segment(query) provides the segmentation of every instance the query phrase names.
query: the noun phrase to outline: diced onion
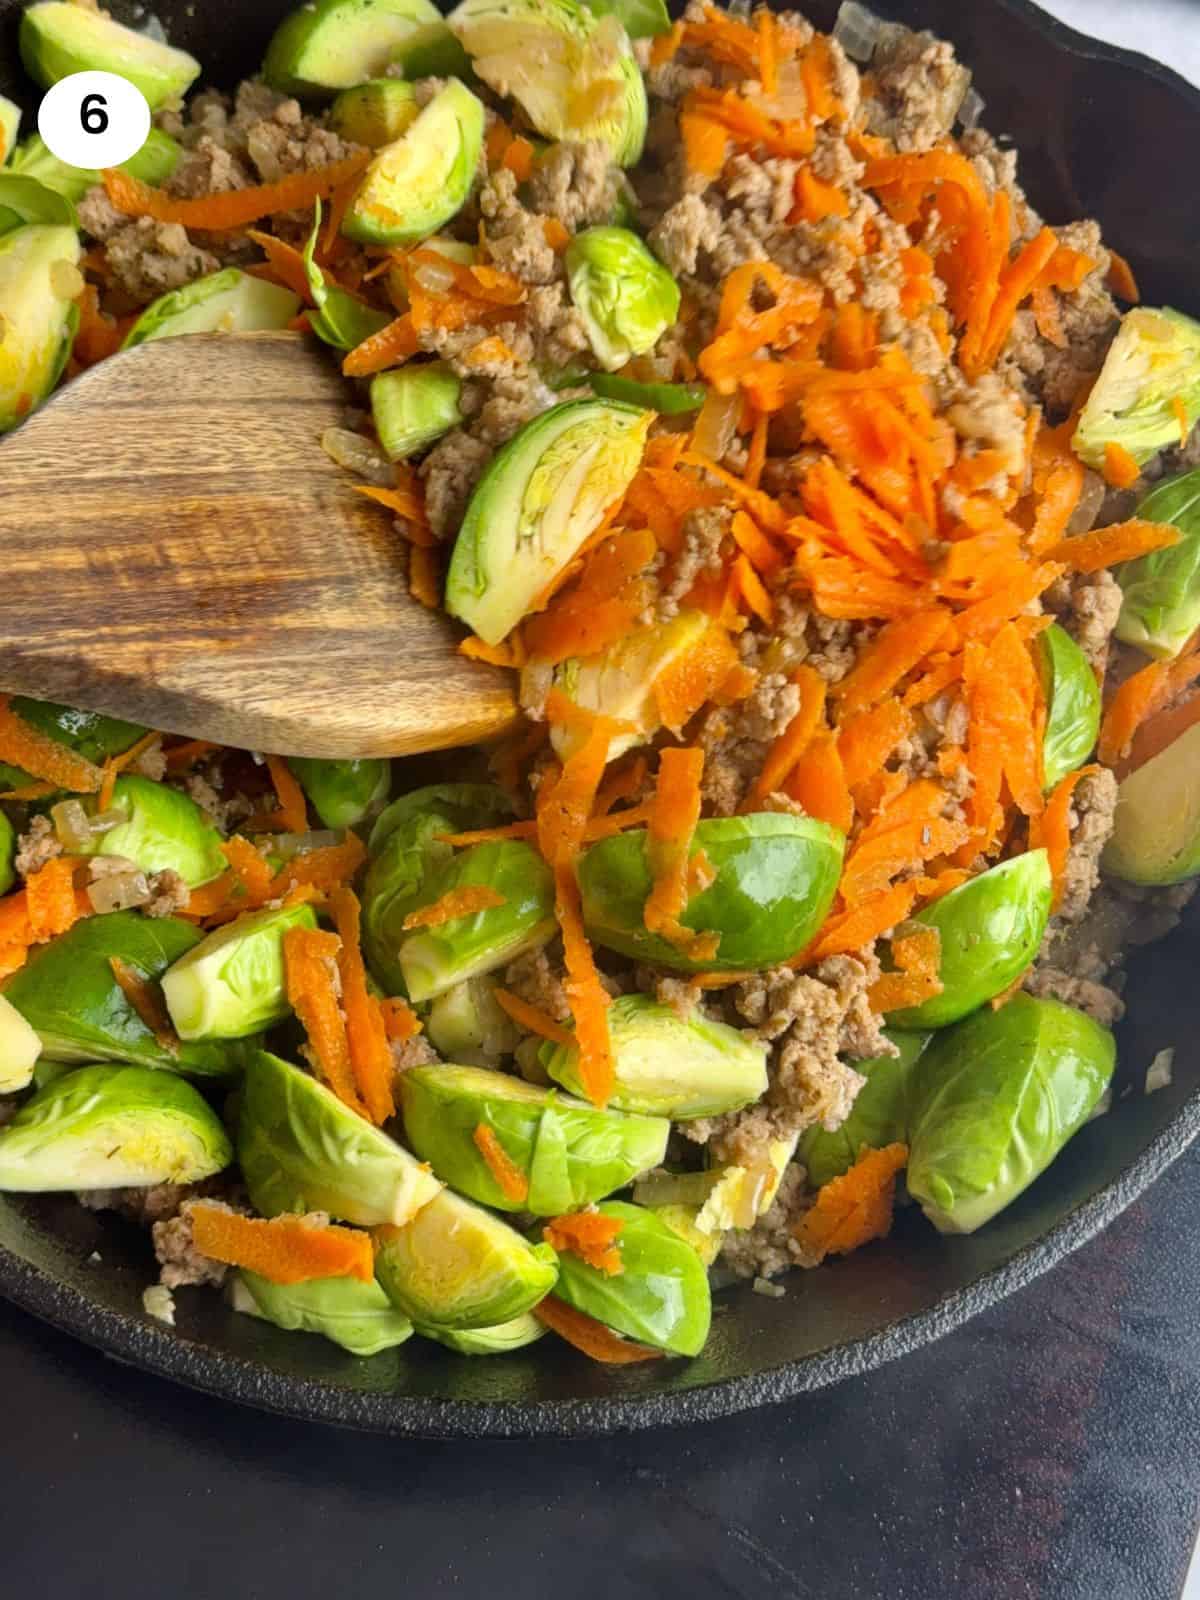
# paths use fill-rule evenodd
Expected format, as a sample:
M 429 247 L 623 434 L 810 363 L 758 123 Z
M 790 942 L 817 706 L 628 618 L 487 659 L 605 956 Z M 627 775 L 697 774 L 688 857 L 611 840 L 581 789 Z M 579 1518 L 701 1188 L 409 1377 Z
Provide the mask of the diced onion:
M 962 128 L 967 131 L 974 129 L 978 124 L 985 107 L 984 98 L 972 87 L 967 89 L 959 108 L 958 115 L 958 120 Z
M 833 31 L 833 37 L 842 47 L 848 57 L 858 62 L 869 62 L 876 48 L 883 24 L 882 20 L 857 0 L 842 0 Z
M 271 836 L 271 852 L 285 860 L 317 849 L 339 845 L 345 838 L 345 830 L 320 830 L 304 833 L 287 833 Z
M 449 295 L 455 286 L 455 275 L 451 264 L 430 259 L 423 260 L 415 267 L 414 276 L 422 288 L 429 294 L 441 296 Z
M 75 799 L 68 799 L 54 805 L 50 810 L 56 837 L 66 850 L 74 852 L 86 851 L 91 846 L 92 832 L 89 819 L 81 803 Z
M 693 448 L 718 464 L 734 442 L 742 404 L 740 395 L 722 396 L 710 389 L 698 416 L 692 440 Z
M 762 1296 L 776 1299 L 783 1298 L 787 1290 L 781 1285 L 761 1276 L 756 1276 L 752 1283 L 752 1292 Z
M 373 442 L 359 434 L 343 428 L 329 427 L 321 434 L 321 444 L 327 455 L 339 465 L 382 487 L 393 486 L 394 478 L 391 466 Z
M 128 821 L 128 814 L 124 811 L 115 807 L 96 814 L 88 819 L 89 830 L 92 835 L 98 835 L 109 831 L 113 828 Z
M 89 885 L 86 892 L 93 909 L 98 915 L 135 908 L 150 902 L 151 894 L 146 874 L 138 868 L 104 875 Z
M 1172 1046 L 1158 1052 L 1153 1059 L 1146 1073 L 1145 1086 L 1145 1094 L 1151 1094 L 1170 1085 L 1173 1079 L 1173 1063 L 1175 1051 Z
M 52 290 L 59 299 L 70 301 L 77 300 L 84 290 L 85 281 L 77 266 L 60 258 L 52 262 L 49 275 Z

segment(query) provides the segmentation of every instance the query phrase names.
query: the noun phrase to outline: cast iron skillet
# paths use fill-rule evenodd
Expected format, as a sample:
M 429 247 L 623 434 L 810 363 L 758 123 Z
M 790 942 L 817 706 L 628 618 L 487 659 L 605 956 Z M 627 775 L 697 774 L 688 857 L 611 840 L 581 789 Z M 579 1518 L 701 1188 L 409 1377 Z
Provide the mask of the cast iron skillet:
M 182 1293 L 177 1334 L 144 1317 L 140 1293 L 151 1276 L 144 1238 L 117 1220 L 86 1213 L 68 1199 L 0 1203 L 0 1293 L 116 1357 L 212 1393 L 282 1413 L 391 1433 L 424 1436 L 582 1435 L 706 1419 L 786 1397 L 865 1371 L 939 1336 L 1030 1281 L 1095 1233 L 1140 1194 L 1200 1133 L 1195 978 L 1200 962 L 1200 912 L 1186 926 L 1132 963 L 1130 1019 L 1120 1030 L 1121 1074 L 1115 1111 L 1085 1128 L 1044 1178 L 976 1237 L 943 1240 L 911 1210 L 901 1215 L 891 1239 L 814 1273 L 790 1275 L 782 1301 L 738 1289 L 720 1294 L 709 1344 L 700 1359 L 614 1369 L 596 1366 L 550 1338 L 512 1356 L 467 1359 L 418 1340 L 363 1362 L 318 1339 L 289 1334 L 230 1312 L 211 1291 Z M 1200 94 L 1161 65 L 1087 40 L 1021 0 L 884 0 L 881 10 L 953 40 L 987 103 L 985 122 L 996 135 L 1011 134 L 1020 149 L 1024 182 L 1039 210 L 1052 222 L 1096 215 L 1110 241 L 1133 261 L 1146 299 L 1200 313 L 1200 197 L 1184 153 L 1200 146 Z M 204 62 L 204 81 L 228 86 L 255 70 L 271 32 L 291 0 L 160 0 L 158 10 L 173 39 Z M 0 0 L 0 90 L 29 100 L 14 50 L 18 0 Z M 1148 1098 L 1142 1091 L 1145 1070 L 1158 1048 L 1177 1045 L 1174 1084 Z M 820 26 L 831 27 L 837 0 L 818 0 L 804 8 Z M 128 6 L 116 4 L 122 20 L 137 20 Z

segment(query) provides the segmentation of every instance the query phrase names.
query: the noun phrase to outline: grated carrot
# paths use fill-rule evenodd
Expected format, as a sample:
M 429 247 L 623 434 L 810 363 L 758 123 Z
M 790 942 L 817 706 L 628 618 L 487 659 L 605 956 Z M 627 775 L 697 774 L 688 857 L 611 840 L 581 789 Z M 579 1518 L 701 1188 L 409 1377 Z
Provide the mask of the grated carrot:
M 728 133 L 721 123 L 705 115 L 685 109 L 680 113 L 679 126 L 685 162 L 688 171 L 711 180 L 721 172 L 728 155 L 730 140 Z
M 181 1042 L 168 1013 L 160 984 L 149 979 L 135 967 L 119 957 L 109 957 L 109 965 L 113 976 L 126 999 L 161 1048 L 173 1056 L 179 1053 Z
M 871 895 L 885 890 L 901 871 L 951 853 L 967 841 L 970 831 L 966 823 L 935 815 L 900 822 L 879 832 L 875 831 L 877 819 L 860 837 L 847 859 L 839 890 L 847 903 L 854 904 Z M 944 796 L 938 795 L 939 806 Z
M 1136 279 L 1127 258 L 1109 246 L 1110 264 L 1107 277 L 1108 286 L 1116 297 L 1132 304 L 1140 303 L 1140 295 Z
M 1129 756 L 1135 735 L 1143 723 L 1160 711 L 1187 688 L 1200 674 L 1200 648 L 1195 634 L 1182 654 L 1175 661 L 1154 661 L 1124 681 L 1112 696 L 1103 716 L 1097 748 L 1098 758 L 1106 765 L 1115 767 Z
M 908 1161 L 908 1148 L 903 1143 L 895 1143 L 878 1150 L 864 1150 L 851 1169 L 820 1187 L 813 1206 L 802 1216 L 794 1231 L 797 1240 L 816 1263 L 832 1254 L 846 1254 L 875 1239 L 886 1237 L 891 1230 L 896 1176 Z
M 1061 562 L 1075 571 L 1089 573 L 1177 544 L 1182 536 L 1179 529 L 1170 524 L 1134 519 L 1061 540 L 1047 553 L 1052 561 Z
M 352 349 L 343 359 L 342 371 L 345 376 L 366 376 L 385 370 L 406 360 L 418 350 L 419 342 L 412 312 L 406 311 Z
M 543 1228 L 543 1239 L 558 1253 L 573 1253 L 591 1267 L 607 1276 L 618 1276 L 624 1272 L 623 1258 L 615 1242 L 625 1226 L 621 1220 L 593 1211 L 582 1211 L 563 1215 L 550 1219 Z
M 341 942 L 336 934 L 295 926 L 284 933 L 283 944 L 287 998 L 309 1039 L 309 1058 L 321 1078 L 342 1102 L 363 1116 L 367 1115 L 352 1074 L 346 1027 L 335 985 Z
M 312 307 L 315 303 L 309 282 L 304 258 L 299 250 L 279 238 L 256 229 L 247 229 L 247 235 L 263 252 L 272 278 L 297 296 L 305 306 Z
M 665 1352 L 629 1340 L 613 1332 L 602 1324 L 553 1295 L 549 1295 L 532 1308 L 533 1315 L 566 1341 L 594 1360 L 611 1365 L 629 1364 L 661 1359 Z
M 1064 328 L 1057 298 L 1053 290 L 1040 282 L 1032 290 L 1031 301 L 1036 328 L 1041 337 L 1057 348 L 1062 349 L 1067 347 L 1069 341 Z
M 798 171 L 795 182 L 795 195 L 796 201 L 794 220 L 815 224 L 831 216 L 843 218 L 849 215 L 849 200 L 844 190 L 834 183 L 825 181 L 816 176 L 808 165 L 802 165 Z
M 774 604 L 770 595 L 747 557 L 743 553 L 735 559 L 731 569 L 731 577 L 738 600 L 765 624 L 770 625 L 774 616 Z
M 253 819 L 253 832 L 268 829 L 300 834 L 307 830 L 307 806 L 303 791 L 283 759 L 274 755 L 266 755 L 265 760 L 279 804 L 276 810 Z
M 354 891 L 342 884 L 330 895 L 330 910 L 341 946 L 337 959 L 341 985 L 341 998 L 351 1070 L 359 1095 L 372 1122 L 379 1126 L 396 1113 L 393 1089 L 393 1064 L 381 1003 L 369 992 L 361 948 L 361 907 Z
M 853 953 L 867 946 L 901 922 L 910 914 L 918 894 L 918 886 L 915 880 L 906 880 L 868 898 L 838 915 L 828 918 L 813 945 L 788 965 L 807 965 L 832 955 Z
M 520 135 L 512 138 L 504 152 L 501 163 L 504 168 L 513 173 L 519 182 L 524 183 L 529 179 L 533 168 L 534 147 L 529 140 Z
M 132 217 L 149 216 L 160 222 L 182 224 L 185 228 L 209 231 L 225 231 L 242 228 L 262 218 L 311 206 L 316 200 L 328 198 L 336 188 L 362 173 L 373 158 L 371 151 L 362 151 L 323 167 L 289 174 L 275 183 L 225 191 L 194 199 L 179 198 L 146 184 L 118 169 L 104 169 L 101 176 L 108 199 L 116 210 Z
M 1137 729 L 1128 756 L 1119 761 L 1115 768 L 1118 778 L 1123 778 L 1165 750 L 1200 719 L 1200 693 L 1192 696 L 1176 705 L 1152 715 Z
M 611 1095 L 614 1078 L 614 1066 L 607 1014 L 610 998 L 602 983 L 584 930 L 578 883 L 572 863 L 562 854 L 555 865 L 556 897 L 556 914 L 563 940 L 567 978 L 564 985 L 575 1021 L 575 1031 L 579 1052 L 579 1074 L 587 1099 L 603 1108 Z
M 1000 273 L 997 291 L 978 360 L 966 363 L 963 370 L 972 378 L 993 367 L 1011 332 L 1014 316 L 1021 302 L 1031 294 L 1039 278 L 1058 248 L 1057 237 L 1050 228 L 1043 228 L 1035 237 L 1024 245 L 1018 254 Z
M 1065 888 L 1065 877 L 1071 842 L 1070 818 L 1071 804 L 1076 786 L 1083 778 L 1097 774 L 1101 769 L 1093 764 L 1067 774 L 1055 787 L 1041 817 L 1032 819 L 1029 840 L 1030 849 L 1046 848 L 1053 881 L 1052 912 L 1056 912 L 1061 904 Z
M 924 925 L 913 925 L 908 931 L 893 938 L 890 951 L 898 971 L 883 974 L 869 989 L 868 996 L 872 1009 L 882 1014 L 905 1007 L 919 1005 L 941 993 L 944 986 L 940 978 L 941 936 L 936 927 Z
M 115 756 L 107 757 L 104 764 L 102 781 L 97 800 L 97 810 L 102 812 L 110 808 L 112 804 L 116 780 L 120 773 L 160 740 L 162 736 L 155 730 L 144 735 L 125 751 Z
M 436 542 L 428 524 L 423 498 L 419 489 L 419 480 L 414 479 L 411 485 L 389 489 L 371 485 L 353 484 L 355 491 L 394 512 L 404 525 L 401 531 L 411 544 L 432 546 Z
M 423 1024 L 406 1000 L 400 997 L 389 997 L 380 1002 L 381 1013 L 387 1038 L 392 1042 L 401 1042 L 415 1037 L 421 1033 Z
M 726 629 L 714 620 L 692 648 L 666 666 L 653 680 L 652 690 L 660 722 L 677 736 L 701 707 L 717 696 L 739 666 L 737 651 Z
M 1130 488 L 1137 482 L 1141 474 L 1141 470 L 1136 460 L 1124 446 L 1116 441 L 1110 441 L 1105 444 L 1104 461 L 1102 471 L 1104 478 L 1110 486 L 1120 489 Z
M 943 641 L 952 619 L 944 608 L 935 606 L 912 614 L 899 621 L 887 623 L 860 654 L 850 673 L 832 689 L 841 718 L 869 708 L 888 694 Z
M 58 856 L 27 875 L 24 884 L 25 908 L 28 921 L 28 943 L 42 943 L 68 931 L 81 916 L 80 897 L 75 893 L 73 864 L 68 857 Z
M 812 667 L 801 664 L 790 677 L 799 691 L 800 703 L 788 726 L 776 739 L 767 752 L 761 772 L 750 789 L 740 809 L 745 812 L 758 810 L 770 794 L 785 788 L 788 779 L 823 721 L 827 688 L 825 681 Z
M 467 916 L 472 916 L 507 904 L 505 896 L 487 885 L 469 885 L 451 890 L 429 905 L 409 913 L 402 924 L 404 930 L 438 927 L 450 921 Z
M 0 762 L 22 769 L 35 778 L 76 793 L 93 793 L 99 790 L 103 780 L 101 770 L 58 741 L 42 733 L 27 723 L 13 710 L 8 696 L 0 693 Z
M 411 596 L 428 609 L 439 610 L 441 597 L 440 566 L 432 548 L 413 543 L 409 553 L 408 585 Z
M 529 1196 L 529 1181 L 527 1175 L 512 1159 L 505 1150 L 493 1130 L 483 1123 L 478 1123 L 473 1132 L 472 1139 L 498 1187 L 507 1200 L 518 1204 L 524 1202 Z
M 528 1032 L 537 1035 L 567 1048 L 574 1048 L 575 1038 L 571 1031 L 557 1022 L 543 1011 L 504 988 L 497 987 L 493 991 L 494 998 L 511 1019 Z
M 341 843 L 302 852 L 294 856 L 283 865 L 272 881 L 270 898 L 280 896 L 297 887 L 310 886 L 320 895 L 327 894 L 339 885 L 350 881 L 367 858 L 366 848 L 359 836 L 349 830 Z
M 246 839 L 239 835 L 235 835 L 221 845 L 221 850 L 244 890 L 241 905 L 260 906 L 272 896 L 272 874 L 269 864 L 261 853 Z
M 806 813 L 848 833 L 853 819 L 853 801 L 847 786 L 835 735 L 819 729 L 810 740 L 794 766 L 784 785 L 785 792 L 802 807 Z
M 902 702 L 895 699 L 888 699 L 849 718 L 843 724 L 838 737 L 838 747 L 846 783 L 851 790 L 882 768 L 900 742 L 913 728 L 913 718 Z
M 571 237 L 569 232 L 559 219 L 551 217 L 545 217 L 542 222 L 543 230 L 546 242 L 555 253 L 559 254 L 566 249 Z
M 667 748 L 661 751 L 657 783 L 647 833 L 647 853 L 654 880 L 644 908 L 644 924 L 649 932 L 659 934 L 693 961 L 710 961 L 716 952 L 719 936 L 708 932 L 695 933 L 680 922 L 689 898 L 689 862 L 696 825 L 700 816 L 704 752 L 698 748 Z
M 241 1215 L 215 1203 L 198 1200 L 187 1209 L 195 1248 L 203 1255 L 234 1266 L 246 1268 L 275 1283 L 288 1284 L 347 1276 L 368 1284 L 374 1278 L 374 1262 L 370 1235 L 360 1230 L 334 1225 L 316 1225 L 302 1216 L 282 1215 L 269 1220 Z

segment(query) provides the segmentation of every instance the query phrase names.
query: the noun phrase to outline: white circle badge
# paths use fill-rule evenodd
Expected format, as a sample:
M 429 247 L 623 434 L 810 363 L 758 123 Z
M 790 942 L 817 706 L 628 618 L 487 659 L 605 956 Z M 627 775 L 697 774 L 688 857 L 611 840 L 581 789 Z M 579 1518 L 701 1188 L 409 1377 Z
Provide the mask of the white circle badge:
M 145 142 L 151 126 L 151 111 L 141 91 L 126 79 L 110 72 L 92 70 L 71 74 L 53 85 L 43 98 L 38 111 L 38 132 L 53 155 L 71 166 L 94 169 L 117 166 L 136 154 Z

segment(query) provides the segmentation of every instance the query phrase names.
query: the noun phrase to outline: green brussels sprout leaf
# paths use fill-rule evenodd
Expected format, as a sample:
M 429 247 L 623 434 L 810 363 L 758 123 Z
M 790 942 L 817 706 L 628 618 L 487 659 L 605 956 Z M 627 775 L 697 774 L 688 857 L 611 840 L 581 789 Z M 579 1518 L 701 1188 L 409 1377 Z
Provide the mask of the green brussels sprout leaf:
M 17 147 L 11 159 L 11 172 L 38 179 L 44 186 L 57 192 L 73 205 L 78 204 L 90 188 L 101 181 L 100 171 L 69 165 L 53 155 L 38 134 L 32 134 Z M 182 152 L 178 142 L 162 130 L 153 127 L 141 148 L 118 169 L 153 186 L 162 186 L 173 172 Z
M 1137 307 L 1126 313 L 1081 413 L 1071 444 L 1079 458 L 1098 470 L 1104 467 L 1106 445 L 1119 443 L 1141 466 L 1164 447 L 1178 441 L 1181 427 L 1176 402 L 1183 410 L 1189 431 L 1200 416 L 1200 324 L 1176 310 Z
M 1178 544 L 1120 565 L 1115 574 L 1124 596 L 1115 632 L 1118 638 L 1159 660 L 1176 657 L 1200 624 L 1200 467 L 1159 485 L 1142 502 L 1137 512 L 1139 519 L 1173 524 L 1182 535 Z
M 568 245 L 564 257 L 572 300 L 581 317 L 593 352 L 600 365 L 611 371 L 653 348 L 661 334 L 674 323 L 679 310 L 680 291 L 673 277 L 654 257 L 636 234 L 625 228 L 598 225 L 575 235 Z
M 444 1060 L 478 1066 L 493 1065 L 503 1057 L 514 1053 L 520 1037 L 517 1026 L 494 998 L 495 981 L 485 975 L 455 984 L 433 1000 L 425 1024 L 425 1031 L 430 1042 Z
M 593 14 L 600 17 L 611 14 L 620 22 L 631 39 L 659 36 L 670 31 L 671 21 L 664 0 L 583 0 L 587 7 Z
M 370 401 L 373 420 L 383 450 L 390 461 L 403 460 L 423 450 L 463 420 L 459 405 L 462 381 L 446 362 L 433 361 L 408 365 L 376 375 L 370 383 Z
M 342 91 L 335 99 L 328 113 L 328 125 L 346 141 L 376 149 L 394 141 L 414 122 L 420 110 L 412 84 L 396 78 L 385 77 L 372 79 Z
M 311 331 L 325 343 L 336 349 L 349 351 L 381 329 L 390 320 L 388 314 L 369 306 L 326 278 L 325 272 L 314 259 L 320 233 L 322 216 L 321 203 L 317 201 L 314 208 L 314 221 L 302 253 L 305 275 L 315 307 L 305 313 Z
M 390 790 L 391 764 L 386 758 L 331 759 L 290 757 L 287 764 L 314 808 L 324 827 L 334 829 L 355 827 L 373 814 L 385 801 Z
M 73 204 L 58 191 L 45 185 L 35 177 L 21 174 L 8 169 L 0 171 L 0 207 L 12 220 L 6 224 L 4 230 L 30 223 L 40 223 L 78 228 L 78 221 Z
M 430 1339 L 464 1355 L 485 1355 L 509 1353 L 535 1342 L 546 1334 L 546 1328 L 535 1316 L 527 1312 L 506 1322 L 490 1327 L 467 1329 L 440 1328 L 420 1325 L 416 1330 L 420 1336 Z
M 588 373 L 584 379 L 598 396 L 633 405 L 665 415 L 680 415 L 700 410 L 707 396 L 707 387 L 698 383 L 676 384 L 670 383 L 640 382 L 612 373 Z
M 22 113 L 20 107 L 8 97 L 0 94 L 0 166 L 9 161 L 16 145 Z
M 800 1139 L 797 1154 L 807 1169 L 810 1184 L 817 1189 L 845 1172 L 857 1161 L 861 1148 L 877 1149 L 908 1140 L 908 1103 L 911 1084 L 921 1056 L 933 1033 L 897 1032 L 884 1034 L 900 1053 L 852 1063 L 866 1078 L 845 1121 L 832 1133 L 818 1125 L 807 1129 Z
M 137 775 L 123 773 L 116 781 L 110 809 L 127 819 L 92 837 L 93 843 L 84 853 L 123 857 L 149 873 L 165 870 L 175 870 L 190 888 L 197 888 L 219 876 L 228 866 L 221 850 L 221 837 L 204 812 L 191 798 L 174 788 Z M 96 802 L 89 799 L 84 806 L 93 814 L 96 810 Z
M 12 887 L 15 881 L 15 873 L 14 860 L 16 848 L 16 836 L 14 828 L 9 818 L 4 812 L 0 810 L 0 895 L 6 894 Z
M 288 1331 L 301 1331 L 320 1335 L 356 1356 L 368 1357 L 404 1343 L 413 1334 L 413 1325 L 391 1302 L 375 1280 L 366 1284 L 349 1277 L 318 1279 L 287 1285 L 272 1282 L 243 1268 L 231 1279 L 230 1298 L 233 1309 L 269 1322 Z
M 395 52 L 415 30 L 441 21 L 436 6 L 429 0 L 313 0 L 287 15 L 272 37 L 263 61 L 262 76 L 273 89 L 304 98 L 322 98 L 336 90 L 351 88 L 383 75 Z
M 1043 745 L 1044 785 L 1049 792 L 1068 774 L 1076 770 L 1086 762 L 1095 746 L 1101 715 L 1100 689 L 1090 664 L 1075 640 L 1059 624 L 1052 624 L 1038 639 L 1038 660 L 1047 715 Z
M 229 267 L 165 294 L 147 306 L 127 333 L 121 348 L 129 348 L 151 340 L 201 332 L 242 332 L 285 329 L 301 308 L 300 298 L 290 290 Z

